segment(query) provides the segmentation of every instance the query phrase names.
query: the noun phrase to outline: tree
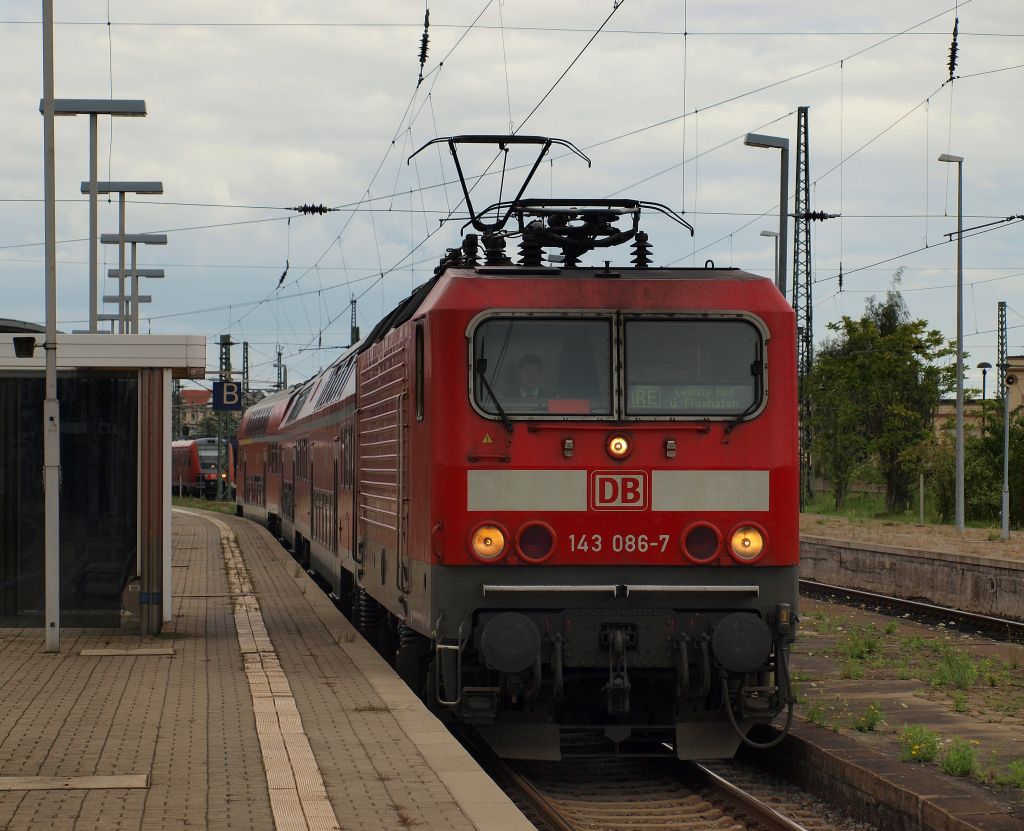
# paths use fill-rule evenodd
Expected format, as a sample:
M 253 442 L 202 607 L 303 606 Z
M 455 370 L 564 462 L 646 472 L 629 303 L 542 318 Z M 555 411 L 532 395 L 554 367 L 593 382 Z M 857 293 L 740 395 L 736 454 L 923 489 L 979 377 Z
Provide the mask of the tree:
M 965 515 L 968 520 L 999 522 L 1001 515 L 1002 478 L 1004 443 L 1003 414 L 1002 404 L 997 400 L 986 402 L 987 415 L 981 435 L 967 435 L 965 445 Z M 943 516 L 950 517 L 954 513 L 955 485 L 954 453 L 952 431 L 948 430 L 935 440 L 934 448 L 924 456 L 924 465 L 938 509 Z M 1024 407 L 1010 413 L 1009 453 L 1009 467 L 1010 522 L 1017 528 L 1024 522 Z
M 831 481 L 836 511 L 842 507 L 849 484 L 855 472 L 867 459 L 869 452 L 869 443 L 862 427 L 859 409 L 856 405 L 857 373 L 854 357 L 844 355 L 841 344 L 834 339 L 825 343 L 816 357 L 814 367 L 807 380 L 807 393 L 811 403 L 811 426 L 814 436 L 814 460 L 817 470 Z
M 893 284 L 883 301 L 869 297 L 864 314 L 858 320 L 845 315 L 840 322 L 828 324 L 834 334 L 821 348 L 808 382 L 816 463 L 832 477 L 838 508 L 853 470 L 869 455 L 875 457 L 886 485 L 886 509 L 891 512 L 908 503 L 917 468 L 917 447 L 931 435 L 934 416 L 940 397 L 955 386 L 955 365 L 939 363 L 956 352 L 938 330 L 928 329 L 927 320 L 912 320 L 898 288 L 902 270 L 894 275 Z

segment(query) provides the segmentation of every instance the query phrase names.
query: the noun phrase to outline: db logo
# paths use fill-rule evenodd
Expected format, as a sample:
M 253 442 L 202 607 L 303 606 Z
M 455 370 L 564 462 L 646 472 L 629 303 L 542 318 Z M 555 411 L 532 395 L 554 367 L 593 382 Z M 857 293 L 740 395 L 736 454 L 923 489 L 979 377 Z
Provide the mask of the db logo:
M 594 510 L 647 510 L 649 502 L 648 474 L 644 471 L 592 471 L 590 475 L 590 507 Z

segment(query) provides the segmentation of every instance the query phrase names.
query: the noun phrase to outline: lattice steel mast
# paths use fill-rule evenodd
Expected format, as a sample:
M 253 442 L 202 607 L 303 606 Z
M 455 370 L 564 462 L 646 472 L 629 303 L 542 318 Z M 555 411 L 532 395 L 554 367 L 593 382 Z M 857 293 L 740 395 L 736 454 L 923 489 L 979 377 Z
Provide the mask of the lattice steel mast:
M 813 317 L 811 251 L 811 219 L 809 161 L 809 133 L 808 106 L 800 106 L 798 112 L 795 176 L 794 249 L 792 300 L 797 322 L 797 365 L 798 371 L 800 468 L 801 486 L 800 504 L 802 510 L 807 495 L 811 493 L 811 447 L 812 439 L 809 423 L 809 405 L 805 380 L 813 364 Z

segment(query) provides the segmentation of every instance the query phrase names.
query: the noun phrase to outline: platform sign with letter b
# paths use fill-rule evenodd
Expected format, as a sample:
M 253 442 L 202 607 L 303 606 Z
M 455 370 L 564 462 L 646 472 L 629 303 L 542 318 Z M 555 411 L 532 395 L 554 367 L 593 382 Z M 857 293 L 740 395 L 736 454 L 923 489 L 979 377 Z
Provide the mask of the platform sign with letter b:
M 217 411 L 238 411 L 242 409 L 241 394 L 241 383 L 229 381 L 214 381 L 212 393 L 212 410 Z

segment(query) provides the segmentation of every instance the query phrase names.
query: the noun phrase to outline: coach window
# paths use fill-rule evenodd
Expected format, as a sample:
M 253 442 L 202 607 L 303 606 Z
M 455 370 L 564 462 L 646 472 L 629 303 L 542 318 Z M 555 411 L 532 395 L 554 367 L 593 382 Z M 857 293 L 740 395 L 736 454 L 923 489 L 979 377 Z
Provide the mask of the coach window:
M 699 320 L 668 319 L 658 320 L 626 319 L 625 324 L 625 355 L 626 415 L 636 417 L 688 417 L 733 418 L 754 413 L 763 400 L 762 337 L 760 331 L 748 320 L 723 319 Z
M 472 393 L 477 407 L 483 413 L 498 417 L 504 413 L 509 418 L 556 416 L 600 417 L 612 415 L 612 321 L 607 318 L 557 319 L 521 316 L 488 318 L 478 325 L 473 333 Z
M 421 421 L 424 417 L 424 338 L 423 323 L 416 325 L 415 336 L 415 411 L 416 419 Z

